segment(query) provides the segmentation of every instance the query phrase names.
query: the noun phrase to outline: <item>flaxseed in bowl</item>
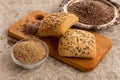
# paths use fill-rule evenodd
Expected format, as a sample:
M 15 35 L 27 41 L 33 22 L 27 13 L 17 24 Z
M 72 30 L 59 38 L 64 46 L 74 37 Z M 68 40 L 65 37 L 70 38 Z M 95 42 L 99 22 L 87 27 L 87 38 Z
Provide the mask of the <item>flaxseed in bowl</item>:
M 119 17 L 120 19 L 120 15 L 118 6 L 115 5 L 111 2 L 107 0 L 71 0 L 66 4 L 65 4 L 63 8 L 64 10 L 64 12 L 69 12 L 74 14 L 79 18 L 79 22 L 75 25 L 78 27 L 86 29 L 93 29 L 91 28 L 100 29 L 106 29 L 108 27 L 116 24 L 118 20 Z
M 12 48 L 11 55 L 14 62 L 15 63 L 20 66 L 27 69 L 32 69 L 38 67 L 44 62 L 47 60 L 49 54 L 49 50 L 47 44 L 44 42 L 40 40 L 36 39 L 24 39 L 22 40 L 21 40 L 15 44 Z

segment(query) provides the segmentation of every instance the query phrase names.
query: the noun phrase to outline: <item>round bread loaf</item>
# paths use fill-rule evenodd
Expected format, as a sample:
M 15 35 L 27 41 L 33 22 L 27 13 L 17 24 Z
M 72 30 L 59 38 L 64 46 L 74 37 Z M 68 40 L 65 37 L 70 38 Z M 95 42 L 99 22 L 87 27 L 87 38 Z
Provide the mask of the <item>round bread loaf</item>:
M 91 33 L 87 31 L 80 30 L 74 29 L 69 29 L 59 40 L 58 51 L 60 56 L 74 57 L 87 58 L 94 58 L 96 54 L 96 43 L 95 36 Z

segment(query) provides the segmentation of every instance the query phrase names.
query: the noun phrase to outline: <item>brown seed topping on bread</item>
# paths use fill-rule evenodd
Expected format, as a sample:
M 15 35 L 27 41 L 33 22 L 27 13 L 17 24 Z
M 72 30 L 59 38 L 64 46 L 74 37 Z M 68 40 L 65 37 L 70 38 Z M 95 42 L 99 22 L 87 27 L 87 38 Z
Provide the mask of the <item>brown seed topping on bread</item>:
M 96 41 L 94 35 L 89 32 L 81 30 L 74 29 L 70 29 L 60 38 L 58 48 L 59 55 L 64 56 L 70 57 L 74 57 L 89 58 L 93 58 L 96 54 Z
M 59 25 L 66 19 L 67 13 L 61 13 L 63 14 L 59 13 L 54 13 L 56 14 L 53 14 L 49 16 L 47 16 L 49 17 L 44 20 L 43 21 L 44 24 L 40 24 L 43 26 L 50 27 L 52 27 L 50 26 L 55 27 Z
M 70 13 L 66 13 L 62 12 L 60 13 L 56 13 L 52 14 L 45 18 L 43 20 L 41 23 L 41 25 L 38 32 L 38 35 L 43 37 L 50 36 L 56 36 L 54 37 L 58 36 L 57 37 L 65 34 L 66 31 L 76 23 L 78 22 L 78 16 L 77 18 L 74 14 Z

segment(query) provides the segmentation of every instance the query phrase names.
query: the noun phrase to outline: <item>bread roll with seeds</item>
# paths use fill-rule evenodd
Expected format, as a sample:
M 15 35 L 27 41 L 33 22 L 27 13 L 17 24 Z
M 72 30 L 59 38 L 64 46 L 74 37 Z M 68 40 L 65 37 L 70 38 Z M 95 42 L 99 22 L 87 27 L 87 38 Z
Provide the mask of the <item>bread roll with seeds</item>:
M 41 25 L 38 31 L 38 35 L 43 37 L 46 36 L 57 36 L 57 37 L 64 34 L 71 26 L 78 22 L 79 18 L 78 20 L 78 16 L 77 18 L 74 14 L 70 13 L 66 13 L 62 12 L 63 13 L 55 13 L 51 15 L 44 19 L 41 23 Z
M 74 57 L 87 58 L 94 58 L 96 54 L 96 42 L 95 38 L 93 34 L 87 31 L 80 30 L 76 29 L 69 29 L 59 40 L 58 51 L 60 56 Z

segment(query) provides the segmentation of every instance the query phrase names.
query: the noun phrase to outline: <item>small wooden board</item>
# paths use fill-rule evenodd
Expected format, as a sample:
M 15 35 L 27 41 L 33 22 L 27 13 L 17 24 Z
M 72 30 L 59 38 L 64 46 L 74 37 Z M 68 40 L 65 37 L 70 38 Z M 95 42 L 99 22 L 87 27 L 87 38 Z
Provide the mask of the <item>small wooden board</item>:
M 82 71 L 90 71 L 94 69 L 100 62 L 107 53 L 111 47 L 112 45 L 112 41 L 109 39 L 101 35 L 94 32 L 91 32 L 95 35 L 97 44 L 97 54 L 95 58 L 93 59 L 86 59 L 74 58 L 70 58 L 59 56 L 58 53 L 57 49 L 58 43 L 58 39 L 50 37 L 46 38 L 39 38 L 41 39 L 47 43 L 50 51 L 50 56 L 51 56 L 58 59 L 59 60 L 68 64 Z M 24 23 L 26 20 L 26 18 L 30 18 L 30 20 L 36 20 L 36 16 L 39 16 L 39 18 L 42 14 L 43 18 L 47 16 L 48 14 L 44 12 L 39 11 L 35 11 L 33 12 L 32 12 L 26 16 L 21 19 L 10 27 L 8 30 L 8 35 L 15 38 L 19 40 L 26 38 L 29 38 L 30 36 L 31 35 L 26 35 L 22 33 L 24 32 L 21 32 L 19 28 L 20 28 L 20 25 Z

